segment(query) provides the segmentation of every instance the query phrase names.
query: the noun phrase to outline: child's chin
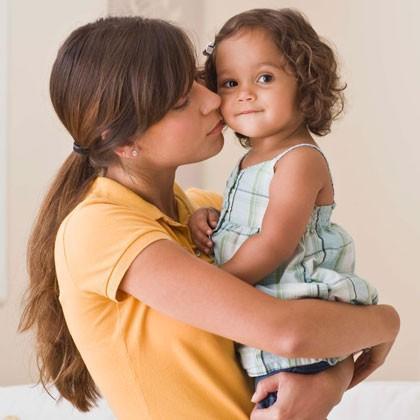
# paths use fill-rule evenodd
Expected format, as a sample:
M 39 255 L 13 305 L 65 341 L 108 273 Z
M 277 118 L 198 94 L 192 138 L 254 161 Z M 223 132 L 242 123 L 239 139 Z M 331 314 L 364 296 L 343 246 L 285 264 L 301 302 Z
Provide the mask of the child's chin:
M 255 134 L 255 130 L 243 129 L 243 127 L 237 127 L 237 129 L 233 127 L 229 127 L 237 134 L 239 134 L 245 137 L 253 137 Z
M 240 130 L 236 131 L 235 132 L 245 137 L 250 138 L 255 138 L 260 137 L 259 133 L 254 131 L 249 130 L 245 130 L 239 131 Z

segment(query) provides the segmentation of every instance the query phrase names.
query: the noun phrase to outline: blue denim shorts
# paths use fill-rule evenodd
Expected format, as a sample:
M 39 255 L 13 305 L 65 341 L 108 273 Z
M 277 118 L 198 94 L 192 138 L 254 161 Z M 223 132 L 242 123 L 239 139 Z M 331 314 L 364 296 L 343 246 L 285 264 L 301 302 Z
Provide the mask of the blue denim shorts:
M 257 377 L 254 378 L 255 382 L 255 389 L 257 386 L 258 382 L 268 377 L 281 372 L 286 372 L 304 374 L 311 374 L 318 373 L 332 367 L 329 363 L 325 361 L 320 362 L 308 365 L 294 367 L 277 370 L 269 373 L 269 374 Z M 277 398 L 277 392 L 273 392 L 268 394 L 266 398 L 258 403 L 258 408 L 268 408 L 276 402 Z

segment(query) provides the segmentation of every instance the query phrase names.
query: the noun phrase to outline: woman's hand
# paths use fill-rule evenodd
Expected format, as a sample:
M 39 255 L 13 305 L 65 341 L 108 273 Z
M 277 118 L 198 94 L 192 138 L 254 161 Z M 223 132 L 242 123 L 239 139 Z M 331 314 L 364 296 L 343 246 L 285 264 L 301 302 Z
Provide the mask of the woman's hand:
M 383 343 L 370 348 L 363 351 L 360 356 L 356 359 L 353 377 L 351 382 L 349 386 L 349 389 L 353 387 L 365 379 L 379 367 L 383 364 L 393 345 L 395 340 L 387 343 Z
M 255 393 L 252 399 L 253 402 L 258 402 L 265 398 L 268 393 L 277 391 L 278 395 L 276 403 L 266 409 L 260 409 L 256 406 L 251 414 L 251 420 L 262 420 L 266 419 L 287 420 L 325 420 L 333 407 L 341 401 L 342 395 L 348 387 L 353 375 L 353 358 L 349 357 L 335 366 L 316 374 L 278 373 L 259 382 Z
M 189 220 L 188 225 L 190 229 L 193 241 L 200 251 L 208 255 L 212 252 L 213 244 L 210 238 L 210 236 L 217 224 L 220 214 L 216 209 L 212 208 L 200 208 L 192 214 Z

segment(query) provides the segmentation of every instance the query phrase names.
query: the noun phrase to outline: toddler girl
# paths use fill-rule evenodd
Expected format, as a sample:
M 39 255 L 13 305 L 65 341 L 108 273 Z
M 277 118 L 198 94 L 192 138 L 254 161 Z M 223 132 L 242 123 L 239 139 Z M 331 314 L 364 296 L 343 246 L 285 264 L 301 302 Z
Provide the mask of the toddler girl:
M 377 302 L 377 292 L 367 282 L 354 274 L 354 245 L 348 233 L 329 219 L 335 206 L 333 186 L 327 161 L 311 135 L 323 136 L 329 133 L 332 121 L 343 109 L 342 89 L 337 73 L 337 64 L 331 48 L 322 41 L 308 22 L 299 12 L 288 9 L 275 10 L 255 9 L 235 16 L 226 23 L 206 51 L 207 58 L 204 75 L 207 85 L 222 97 L 221 111 L 225 121 L 249 150 L 233 170 L 227 182 L 222 210 L 216 227 L 217 215 L 213 209 L 201 209 L 192 216 L 190 224 L 194 240 L 204 252 L 209 253 L 214 244 L 215 262 L 224 269 L 266 293 L 281 299 L 318 298 L 341 301 L 356 304 L 373 304 Z M 345 355 L 320 359 L 289 359 L 254 348 L 238 345 L 241 361 L 249 376 L 260 379 L 278 372 L 315 373 L 334 365 L 344 359 Z M 276 399 L 276 393 L 272 393 L 260 403 L 260 407 L 269 407 Z

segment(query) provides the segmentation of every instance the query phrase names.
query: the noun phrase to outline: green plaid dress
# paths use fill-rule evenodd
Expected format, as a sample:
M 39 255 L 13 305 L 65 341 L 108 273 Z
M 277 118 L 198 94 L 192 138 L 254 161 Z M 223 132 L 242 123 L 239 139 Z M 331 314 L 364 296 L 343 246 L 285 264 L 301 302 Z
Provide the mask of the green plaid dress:
M 356 304 L 374 304 L 378 302 L 377 291 L 364 280 L 354 274 L 355 261 L 353 240 L 345 230 L 330 221 L 335 204 L 314 207 L 305 232 L 299 243 L 295 254 L 287 265 L 279 267 L 255 286 L 263 292 L 280 299 L 319 298 L 332 301 L 336 300 Z M 227 181 L 223 206 L 218 224 L 212 236 L 216 264 L 221 265 L 231 258 L 246 239 L 260 231 L 269 199 L 269 186 L 274 174 L 275 164 L 286 154 L 299 147 L 311 147 L 322 153 L 319 148 L 310 144 L 302 144 L 291 147 L 273 159 L 240 170 L 240 163 L 236 166 Z M 274 371 L 326 361 L 332 366 L 346 357 L 314 359 L 305 358 L 287 359 L 259 349 L 237 345 L 243 366 L 251 377 L 262 376 Z

